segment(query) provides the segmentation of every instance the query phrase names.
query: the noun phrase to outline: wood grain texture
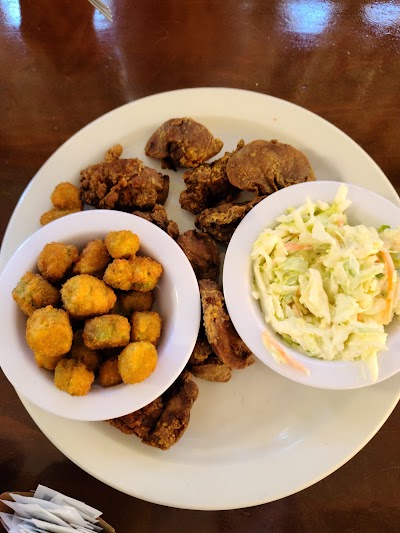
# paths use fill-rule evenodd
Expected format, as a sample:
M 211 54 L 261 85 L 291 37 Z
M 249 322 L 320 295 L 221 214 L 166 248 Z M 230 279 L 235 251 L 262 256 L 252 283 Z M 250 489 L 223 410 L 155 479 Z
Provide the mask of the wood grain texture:
M 166 90 L 200 86 L 222 86 L 248 89 L 276 96 L 298 104 L 324 117 L 347 133 L 369 153 L 400 192 L 400 70 L 400 11 L 398 1 L 368 2 L 353 0 L 212 0 L 134 0 L 108 1 L 114 20 L 111 25 L 86 2 L 79 0 L 0 0 L 0 238 L 22 192 L 36 172 L 57 147 L 91 120 L 131 100 Z M 204 532 L 293 532 L 306 533 L 338 531 L 379 533 L 398 531 L 400 522 L 399 490 L 400 482 L 400 408 L 396 409 L 378 434 L 345 466 L 311 488 L 277 502 L 249 509 L 206 513 L 165 508 L 126 496 L 94 479 L 64 457 L 37 428 L 4 376 L 0 373 L 0 491 L 33 489 L 39 481 L 82 500 L 91 491 L 91 503 L 104 511 L 104 518 L 120 532 L 150 533 L 179 531 Z

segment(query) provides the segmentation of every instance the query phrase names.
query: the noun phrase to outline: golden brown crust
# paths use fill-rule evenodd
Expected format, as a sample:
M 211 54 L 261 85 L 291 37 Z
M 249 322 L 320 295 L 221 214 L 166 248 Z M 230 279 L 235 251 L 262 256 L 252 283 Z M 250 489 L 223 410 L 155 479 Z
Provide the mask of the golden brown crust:
M 77 208 L 65 210 L 63 210 L 56 208 L 54 208 L 42 214 L 40 218 L 40 223 L 41 225 L 45 225 L 53 221 L 68 215 L 76 213 L 81 211 L 81 209 Z
M 82 274 L 99 275 L 103 273 L 108 264 L 111 260 L 111 257 L 103 240 L 99 239 L 95 239 L 88 242 L 83 249 L 77 261 L 74 265 L 73 270 L 73 274 Z
M 223 294 L 216 283 L 210 280 L 200 280 L 199 283 L 203 312 L 203 321 L 207 338 L 218 358 L 230 368 L 242 369 L 254 362 L 254 357 L 237 333 L 226 310 Z
M 271 194 L 280 189 L 298 183 L 316 180 L 307 156 L 292 146 L 275 141 L 256 140 L 247 144 L 237 153 L 232 156 L 228 162 L 226 168 L 227 175 L 232 185 L 240 189 L 254 192 L 259 195 Z
M 48 305 L 56 306 L 60 301 L 60 291 L 54 287 L 40 275 L 31 272 L 27 272 L 22 277 L 12 292 L 12 297 L 26 316 L 31 316 L 34 311 Z
M 72 266 L 77 261 L 79 254 L 78 249 L 73 245 L 69 245 L 61 243 L 53 242 L 45 245 L 38 258 L 38 269 L 41 275 L 50 282 L 53 283 L 61 280 L 65 276 Z
M 228 243 L 237 227 L 246 214 L 265 197 L 260 196 L 249 201 L 240 203 L 224 203 L 212 208 L 206 209 L 199 215 L 195 218 L 195 224 L 197 228 L 207 233 L 219 242 Z
M 153 208 L 156 203 L 164 204 L 168 195 L 169 187 L 169 178 L 146 166 L 138 159 L 113 159 L 113 160 L 92 165 L 81 171 L 81 196 L 85 202 L 98 208 L 132 211 L 132 209 L 148 210 Z
M 80 197 L 80 193 L 79 189 L 73 184 L 69 182 L 61 182 L 56 186 L 51 195 L 51 201 L 54 207 L 60 210 L 82 210 L 83 206 L 82 201 Z
M 194 214 L 199 214 L 204 209 L 215 206 L 221 201 L 230 202 L 236 198 L 241 191 L 231 184 L 226 173 L 226 166 L 230 158 L 244 145 L 244 141 L 240 141 L 236 149 L 232 152 L 226 152 L 223 157 L 209 164 L 205 162 L 192 170 L 186 171 L 183 176 L 186 186 L 186 190 L 181 193 L 179 201 L 182 208 L 189 211 Z
M 156 204 L 152 210 L 143 212 L 139 211 L 134 211 L 131 213 L 151 222 L 167 233 L 170 237 L 176 240 L 179 234 L 179 229 L 177 223 L 171 220 L 169 220 L 166 212 L 164 207 L 160 204 Z
M 219 279 L 220 265 L 220 253 L 216 243 L 212 237 L 205 233 L 201 233 L 195 230 L 189 230 L 178 237 L 177 242 L 187 257 L 196 275 L 197 279 L 211 279 L 216 281 Z
M 163 160 L 163 168 L 171 168 L 175 169 L 178 166 L 188 168 L 193 168 L 214 156 L 222 149 L 223 144 L 221 140 L 213 137 L 211 133 L 206 127 L 190 118 L 185 117 L 183 118 L 174 118 L 167 121 L 158 128 L 152 135 L 148 141 L 145 148 L 145 152 L 147 156 Z

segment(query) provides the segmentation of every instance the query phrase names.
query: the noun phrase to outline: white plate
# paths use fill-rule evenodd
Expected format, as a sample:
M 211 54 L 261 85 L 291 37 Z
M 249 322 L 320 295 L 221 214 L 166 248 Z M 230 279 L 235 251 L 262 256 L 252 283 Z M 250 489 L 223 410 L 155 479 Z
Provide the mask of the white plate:
M 232 237 L 226 252 L 223 275 L 224 296 L 231 319 L 240 336 L 257 357 L 273 370 L 285 377 L 306 385 L 324 389 L 353 389 L 372 385 L 389 378 L 400 370 L 400 359 L 398 355 L 400 348 L 400 321 L 396 318 L 385 329 L 388 334 L 387 350 L 378 354 L 378 376 L 376 381 L 365 361 L 327 361 L 308 356 L 292 348 L 266 323 L 259 304 L 252 296 L 253 279 L 254 275 L 250 258 L 253 245 L 262 231 L 269 227 L 275 227 L 277 218 L 285 213 L 288 207 L 297 207 L 306 203 L 308 197 L 314 202 L 321 200 L 331 204 L 334 200 L 341 184 L 334 181 L 315 181 L 293 185 L 281 190 L 266 198 L 256 206 L 251 211 L 242 221 Z M 351 225 L 363 224 L 377 228 L 384 224 L 397 228 L 400 223 L 400 208 L 368 189 L 348 184 L 347 198 L 352 202 L 345 212 Z M 265 347 L 261 336 L 265 330 L 281 345 L 291 358 L 308 370 L 308 374 L 290 365 L 277 361 Z
M 66 456 L 95 477 L 125 493 L 160 504 L 191 509 L 229 509 L 261 504 L 292 494 L 320 480 L 344 464 L 372 438 L 395 407 L 400 395 L 400 377 L 396 376 L 374 386 L 352 391 L 329 391 L 310 388 L 285 379 L 258 362 L 246 370 L 235 372 L 231 381 L 225 384 L 199 382 L 200 393 L 192 411 L 192 420 L 182 440 L 167 453 L 147 447 L 134 437 L 125 435 L 103 423 L 73 422 L 48 414 L 23 400 L 28 411 L 42 431 Z M 371 189 L 399 205 L 398 197 L 383 173 L 363 150 L 338 129 L 310 112 L 279 99 L 241 90 L 212 88 L 176 91 L 153 96 L 128 104 L 107 114 L 86 127 L 64 144 L 43 166 L 25 191 L 12 217 L 3 242 L 1 259 L 3 264 L 19 244 L 39 226 L 38 215 L 50 208 L 49 195 L 56 183 L 65 180 L 78 181 L 80 168 L 102 159 L 105 149 L 118 142 L 126 147 L 125 156 L 139 156 L 156 168 L 161 167 L 143 156 L 144 144 L 154 129 L 173 116 L 191 116 L 208 126 L 214 134 L 223 139 L 226 149 L 232 149 L 239 139 L 275 138 L 292 144 L 307 154 L 319 179 L 346 181 Z M 167 205 L 168 213 L 178 221 L 182 232 L 192 226 L 192 216 L 180 209 L 177 195 L 182 188 L 182 179 L 171 172 L 171 190 Z

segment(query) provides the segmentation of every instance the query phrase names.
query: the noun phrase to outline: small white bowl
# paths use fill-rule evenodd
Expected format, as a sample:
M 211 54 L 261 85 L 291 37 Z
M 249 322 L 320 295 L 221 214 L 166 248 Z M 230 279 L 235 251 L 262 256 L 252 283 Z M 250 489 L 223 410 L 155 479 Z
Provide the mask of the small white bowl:
M 226 303 L 232 321 L 239 334 L 250 349 L 262 362 L 281 375 L 294 381 L 318 388 L 331 389 L 350 389 L 364 387 L 389 378 L 400 370 L 400 320 L 396 317 L 386 329 L 388 333 L 388 350 L 378 354 L 379 373 L 378 380 L 373 382 L 369 370 L 364 362 L 326 361 L 317 359 L 294 350 L 265 322 L 259 304 L 251 295 L 252 272 L 250 256 L 254 241 L 265 228 L 275 226 L 277 217 L 283 214 L 288 207 L 297 207 L 305 203 L 308 196 L 313 202 L 318 200 L 332 202 L 342 182 L 316 181 L 291 186 L 274 193 L 261 202 L 245 217 L 236 230 L 229 244 L 225 258 L 223 274 L 223 284 Z M 350 225 L 362 224 L 379 228 L 383 223 L 395 228 L 400 226 L 400 208 L 373 192 L 347 183 L 348 197 L 352 202 L 347 211 Z M 277 362 L 263 344 L 262 333 L 266 329 L 288 354 L 308 369 L 311 374 L 308 375 L 286 364 Z
M 5 267 L 0 277 L 1 304 L 0 309 L 0 336 L 2 343 L 0 354 L 0 364 L 4 373 L 16 390 L 37 406 L 54 414 L 70 419 L 91 421 L 115 418 L 134 411 L 148 404 L 165 391 L 175 380 L 184 368 L 192 352 L 198 333 L 200 321 L 200 300 L 198 286 L 192 267 L 179 246 L 164 231 L 142 218 L 123 212 L 103 210 L 90 210 L 64 217 L 45 226 L 35 233 L 20 246 Z M 163 330 L 158 348 L 158 364 L 151 376 L 141 383 L 133 385 L 122 384 L 107 389 L 95 384 L 86 396 L 74 397 L 56 388 L 53 381 L 53 373 L 38 367 L 25 340 L 26 317 L 13 300 L 11 293 L 24 273 L 30 270 L 37 272 L 36 263 L 39 254 L 46 244 L 54 241 L 68 243 L 81 247 L 90 240 L 105 237 L 108 232 L 122 229 L 130 229 L 139 236 L 141 244 L 139 253 L 150 256 L 162 264 L 164 272 L 156 289 L 155 307 L 161 315 L 163 322 Z

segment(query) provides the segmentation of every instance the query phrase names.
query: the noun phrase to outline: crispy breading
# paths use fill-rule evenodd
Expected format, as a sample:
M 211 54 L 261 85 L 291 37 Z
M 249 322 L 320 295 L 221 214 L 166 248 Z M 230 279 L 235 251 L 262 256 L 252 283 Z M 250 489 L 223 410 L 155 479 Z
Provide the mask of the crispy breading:
M 78 187 L 73 184 L 69 182 L 62 182 L 57 185 L 53 191 L 50 198 L 52 203 L 54 207 L 60 210 L 70 210 L 74 209 L 81 210 L 83 209 L 83 205 L 80 196 L 80 192 Z
M 181 438 L 189 423 L 190 419 L 190 414 L 193 404 L 198 396 L 198 385 L 192 380 L 192 376 L 188 371 L 184 371 L 181 375 L 163 396 L 164 408 L 162 413 L 155 426 L 142 441 L 152 446 L 165 450 L 169 449 L 172 446 Z
M 125 346 L 129 343 L 131 326 L 127 318 L 116 314 L 105 314 L 85 321 L 83 332 L 83 340 L 86 346 L 94 350 L 98 349 L 98 350 Z
M 79 319 L 96 315 L 101 315 L 107 313 L 114 305 L 116 301 L 116 296 L 113 290 L 102 281 L 93 276 L 86 274 L 81 274 L 68 279 L 61 288 L 61 296 L 64 308 L 67 310 L 71 317 Z
M 104 161 L 106 162 L 110 162 L 116 159 L 119 159 L 122 154 L 123 150 L 123 149 L 122 145 L 118 144 L 116 144 L 108 150 L 107 151 L 105 155 Z
M 198 214 L 205 209 L 217 205 L 220 201 L 230 202 L 236 198 L 241 191 L 231 184 L 226 173 L 226 166 L 231 156 L 243 147 L 245 141 L 240 141 L 233 152 L 226 152 L 224 156 L 210 164 L 204 163 L 192 170 L 186 171 L 183 176 L 184 181 L 187 189 L 181 192 L 179 201 L 182 208 L 195 214 Z
M 141 292 L 145 292 L 153 290 L 157 284 L 162 272 L 162 267 L 160 263 L 148 257 L 140 256 L 136 256 L 128 260 L 124 259 L 116 259 L 108 265 L 103 278 L 106 283 L 115 289 L 126 290 L 135 290 Z
M 142 382 L 150 376 L 156 367 L 158 359 L 156 347 L 152 343 L 144 341 L 138 342 L 131 342 L 123 349 L 118 358 L 118 368 L 124 383 L 134 384 Z
M 120 314 L 126 317 L 131 318 L 133 311 L 150 311 L 154 302 L 155 297 L 153 291 L 142 292 L 130 290 L 126 291 L 123 291 L 117 295 L 117 301 L 110 313 Z
M 207 233 L 219 242 L 228 243 L 238 225 L 247 213 L 265 197 L 257 197 L 252 200 L 240 203 L 224 203 L 212 208 L 206 209 L 196 217 L 195 224 L 197 228 Z
M 116 259 L 121 258 L 127 258 L 131 257 L 135 255 L 139 249 L 140 245 L 140 241 L 138 236 L 129 230 L 121 230 L 108 233 L 105 239 L 105 244 L 107 248 L 108 252 L 112 258 Z
M 209 381 L 218 382 L 226 382 L 230 380 L 232 373 L 231 369 L 225 364 L 216 356 L 211 356 L 203 363 L 191 366 L 190 370 L 195 377 Z
M 77 261 L 74 265 L 73 270 L 73 274 L 88 274 L 97 276 L 101 276 L 108 264 L 112 259 L 103 240 L 101 239 L 95 239 L 88 242 L 83 249 Z
M 161 415 L 163 408 L 163 404 L 162 397 L 158 397 L 152 402 L 146 406 L 134 412 L 115 419 L 108 420 L 109 423 L 120 430 L 125 433 L 137 435 L 141 439 L 145 438 L 155 425 Z
M 195 230 L 189 230 L 178 237 L 177 242 L 187 257 L 196 275 L 197 279 L 211 279 L 217 281 L 219 277 L 220 265 L 220 254 L 216 243 L 212 237 L 205 233 L 201 233 Z
M 211 354 L 213 354 L 213 350 L 211 346 L 206 337 L 205 332 L 203 327 L 201 327 L 199 334 L 197 339 L 192 353 L 189 360 L 189 365 L 198 365 L 204 363 Z
M 131 323 L 131 341 L 147 341 L 157 346 L 161 335 L 162 323 L 160 315 L 154 311 L 136 311 L 132 314 Z
M 48 357 L 56 357 L 68 353 L 71 348 L 73 336 L 72 329 L 68 315 L 64 310 L 56 309 L 50 305 L 37 309 L 28 319 L 26 325 L 26 340 L 28 345 L 34 353 Z
M 232 156 L 228 162 L 226 168 L 227 175 L 232 185 L 240 189 L 253 192 L 259 195 L 271 194 L 280 189 L 294 184 L 316 180 L 310 164 L 305 154 L 290 145 L 284 144 L 277 141 L 256 140 L 247 144 L 237 153 Z
M 65 216 L 76 213 L 81 211 L 81 209 L 77 208 L 61 210 L 63 209 L 54 208 L 42 214 L 40 218 L 40 223 L 41 225 L 45 225 L 53 221 Z
M 64 244 L 62 243 L 53 242 L 45 245 L 45 246 L 39 255 L 37 264 L 40 274 L 51 283 L 59 281 L 64 277 L 72 266 L 77 261 L 79 254 L 78 249 L 73 245 Z
M 101 364 L 99 369 L 98 380 L 100 385 L 104 387 L 108 387 L 117 385 L 122 383 L 122 378 L 119 371 L 118 366 L 118 355 L 108 359 Z
M 60 302 L 60 291 L 54 287 L 40 275 L 31 272 L 27 272 L 22 277 L 12 292 L 12 297 L 25 315 L 30 316 L 37 309 L 50 305 L 55 306 Z
M 190 118 L 185 117 L 183 118 L 174 118 L 167 121 L 158 128 L 152 135 L 148 141 L 145 148 L 145 152 L 147 156 L 163 160 L 163 168 L 170 168 L 175 169 L 178 167 L 193 168 L 214 156 L 222 149 L 223 145 L 222 141 L 218 138 L 214 138 L 210 131 L 203 125 Z
M 98 208 L 132 211 L 133 209 L 151 210 L 156 203 L 164 204 L 167 198 L 169 189 L 169 178 L 146 166 L 138 159 L 113 159 L 113 160 L 92 165 L 81 171 L 81 196 L 85 202 Z
M 57 388 L 73 396 L 82 396 L 88 393 L 94 380 L 94 373 L 86 368 L 84 364 L 74 359 L 64 358 L 56 365 L 54 376 L 54 382 Z
M 179 234 L 179 229 L 177 223 L 169 219 L 164 207 L 157 203 L 151 211 L 134 211 L 131 213 L 155 224 L 164 231 L 172 238 L 176 240 Z
M 83 330 L 77 330 L 74 334 L 70 353 L 70 357 L 75 359 L 84 364 L 88 370 L 95 372 L 98 370 L 100 365 L 102 361 L 102 358 L 99 352 L 86 346 L 83 340 Z
M 222 292 L 214 281 L 208 280 L 200 280 L 199 283 L 203 312 L 203 320 L 206 334 L 209 342 L 217 356 L 230 368 L 242 369 L 254 362 L 254 357 L 237 333 L 231 321 L 226 309 Z

